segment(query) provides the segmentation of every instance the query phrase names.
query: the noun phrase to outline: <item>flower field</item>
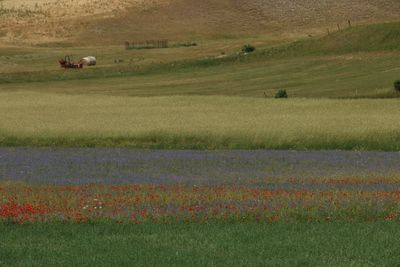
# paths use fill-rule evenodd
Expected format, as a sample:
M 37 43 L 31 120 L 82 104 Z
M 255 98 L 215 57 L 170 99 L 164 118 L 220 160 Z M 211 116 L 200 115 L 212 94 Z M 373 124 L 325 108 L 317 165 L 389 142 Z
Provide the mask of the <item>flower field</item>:
M 237 186 L 199 186 L 179 184 L 171 185 L 94 185 L 72 186 L 49 186 L 6 183 L 0 184 L 0 222 L 22 224 L 48 222 L 82 223 L 87 222 L 110 222 L 124 224 L 137 224 L 150 223 L 169 224 L 178 222 L 191 223 L 226 222 L 258 222 L 264 224 L 280 222 L 328 222 L 332 221 L 351 222 L 365 222 L 396 221 L 400 220 L 400 185 L 395 181 L 366 180 L 358 179 L 334 179 L 336 180 L 310 181 L 299 183 L 294 180 L 288 180 L 283 183 L 263 187 Z

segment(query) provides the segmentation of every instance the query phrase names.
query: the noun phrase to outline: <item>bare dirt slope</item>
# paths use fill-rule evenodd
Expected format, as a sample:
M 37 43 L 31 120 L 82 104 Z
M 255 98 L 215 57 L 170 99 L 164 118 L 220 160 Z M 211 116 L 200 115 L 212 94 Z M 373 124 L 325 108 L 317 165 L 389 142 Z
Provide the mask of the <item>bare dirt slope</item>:
M 367 23 L 400 20 L 400 1 L 394 0 L 238 0 L 95 0 L 0 0 L 0 38 L 1 42 L 28 43 L 36 43 L 65 41 L 89 44 L 119 43 L 125 40 L 156 38 L 220 37 L 275 33 L 297 33 L 311 33 L 324 30 L 328 27 L 336 27 L 337 23 L 345 24 L 349 19 L 354 23 Z

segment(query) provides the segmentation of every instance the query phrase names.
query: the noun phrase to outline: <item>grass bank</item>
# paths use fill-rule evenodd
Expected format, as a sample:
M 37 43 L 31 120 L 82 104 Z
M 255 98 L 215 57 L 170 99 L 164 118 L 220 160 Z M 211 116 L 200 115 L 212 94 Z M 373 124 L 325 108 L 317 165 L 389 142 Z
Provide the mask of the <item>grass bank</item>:
M 44 94 L 21 92 L 3 92 L 0 98 L 0 146 L 95 147 L 117 147 L 179 149 L 219 149 L 223 148 L 244 149 L 324 149 L 371 150 L 400 150 L 400 113 L 397 100 L 371 100 L 367 99 L 347 100 L 311 99 L 290 99 L 286 100 L 227 97 L 176 96 L 172 97 L 133 98 L 95 95 L 82 95 Z
M 127 266 L 133 264 L 139 266 L 249 266 L 292 266 L 297 265 L 320 266 L 394 266 L 400 261 L 399 246 L 400 231 L 396 223 L 351 224 L 347 223 L 291 224 L 276 224 L 266 225 L 249 223 L 245 224 L 210 224 L 188 225 L 183 224 L 161 225 L 117 225 L 116 224 L 49 224 L 27 225 L 0 225 L 0 265 L 13 266 Z
M 99 94 L 133 96 L 194 95 L 219 95 L 264 97 L 264 93 L 271 98 L 280 89 L 286 89 L 291 97 L 368 98 L 394 98 L 400 96 L 393 91 L 393 82 L 399 79 L 400 38 L 399 23 L 391 23 L 353 27 L 321 37 L 310 37 L 286 44 L 287 40 L 264 37 L 212 40 L 201 42 L 196 47 L 146 50 L 134 51 L 125 49 L 121 46 L 49 48 L 0 48 L 0 77 L 1 91 L 13 91 L 60 92 L 70 94 Z M 74 54 L 76 60 L 85 55 L 96 55 L 98 60 L 98 66 L 77 70 L 62 70 L 57 61 L 61 56 Z M 257 51 L 246 55 L 237 55 L 241 48 L 246 43 L 255 44 Z
M 314 55 L 336 55 L 353 53 L 358 52 L 399 51 L 400 47 L 399 43 L 400 39 L 400 25 L 399 21 L 394 23 L 389 23 L 366 25 L 352 27 L 342 30 L 333 32 L 321 38 L 311 38 L 305 39 L 263 51 L 267 55 L 280 57 Z

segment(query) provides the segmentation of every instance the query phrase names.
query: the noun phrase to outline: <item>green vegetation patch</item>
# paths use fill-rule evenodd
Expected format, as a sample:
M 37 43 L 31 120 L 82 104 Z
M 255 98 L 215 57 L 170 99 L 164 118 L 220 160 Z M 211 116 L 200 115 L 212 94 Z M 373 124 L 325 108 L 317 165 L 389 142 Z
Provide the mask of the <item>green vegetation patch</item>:
M 386 23 L 384 24 L 378 24 L 358 26 L 334 32 L 321 38 L 311 38 L 302 40 L 288 44 L 289 45 L 280 46 L 264 51 L 264 54 L 270 56 L 279 56 L 283 57 L 290 56 L 319 55 L 325 55 L 342 54 L 364 52 L 391 51 L 400 51 L 400 23 Z
M 148 266 L 248 266 L 295 266 L 299 265 L 316 266 L 394 266 L 400 261 L 399 246 L 400 231 L 397 223 L 381 223 L 353 224 L 349 223 L 283 224 L 262 225 L 253 223 L 235 224 L 230 223 L 187 225 L 183 224 L 161 225 L 119 225 L 103 223 L 105 224 L 74 224 L 0 225 L 0 265 L 11 266 L 105 266 L 123 266 L 127 265 Z
M 258 58 L 259 54 L 255 54 L 236 58 L 209 59 L 170 65 L 137 68 L 127 66 L 87 68 L 83 70 L 57 70 L 38 72 L 17 72 L 0 74 L 1 91 L 21 91 L 61 93 L 72 94 L 97 94 L 137 96 L 196 95 L 228 95 L 258 97 L 274 97 L 278 89 L 286 90 L 290 97 L 295 97 L 370 98 L 394 98 L 400 95 L 393 90 L 393 82 L 399 79 L 398 64 L 400 58 L 398 54 L 389 54 L 375 55 L 363 54 L 342 56 L 284 59 L 273 59 L 267 60 Z

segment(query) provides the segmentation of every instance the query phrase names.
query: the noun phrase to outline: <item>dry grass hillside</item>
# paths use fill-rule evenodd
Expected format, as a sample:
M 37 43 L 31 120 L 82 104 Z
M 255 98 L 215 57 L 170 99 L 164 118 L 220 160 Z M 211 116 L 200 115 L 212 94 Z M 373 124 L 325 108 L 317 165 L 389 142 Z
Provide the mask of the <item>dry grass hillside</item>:
M 173 39 L 231 37 L 247 35 L 270 34 L 307 34 L 326 30 L 326 27 L 336 27 L 337 23 L 345 24 L 349 18 L 354 24 L 400 20 L 400 1 L 396 0 L 235 0 L 79 0 L 0 0 L 0 40 L 4 43 L 43 43 L 64 41 L 74 43 L 89 44 L 120 43 L 126 40 L 136 40 L 152 38 L 169 38 Z

